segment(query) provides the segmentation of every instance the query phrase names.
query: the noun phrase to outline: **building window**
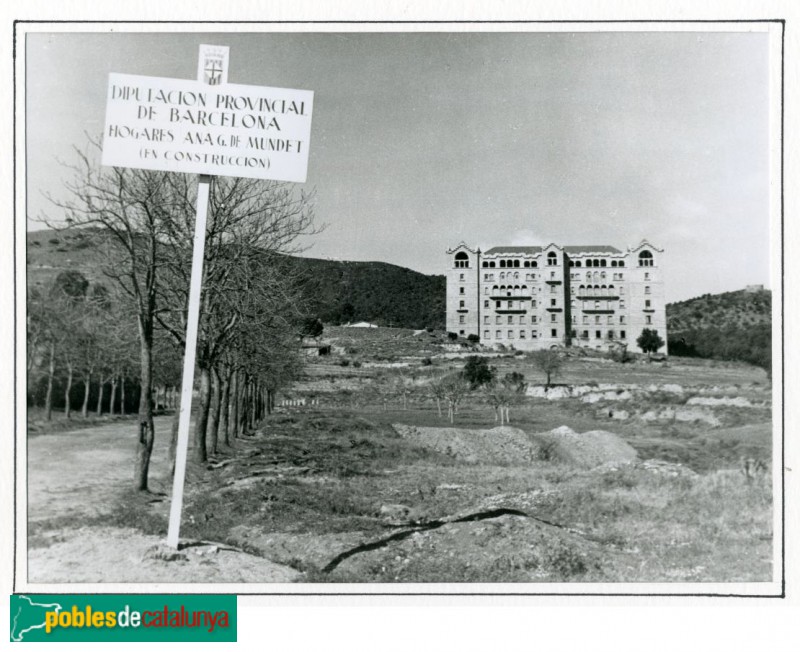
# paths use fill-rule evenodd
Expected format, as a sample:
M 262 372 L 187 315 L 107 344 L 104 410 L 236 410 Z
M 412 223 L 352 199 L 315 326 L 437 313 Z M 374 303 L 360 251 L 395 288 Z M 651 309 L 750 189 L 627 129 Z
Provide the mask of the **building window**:
M 469 260 L 468 255 L 464 252 L 460 252 L 455 255 L 454 264 L 455 268 L 465 268 L 469 267 Z
M 554 313 L 552 313 L 551 316 L 551 322 L 556 322 L 557 320 L 557 315 Z
M 502 319 L 500 315 L 496 316 L 496 324 L 500 324 L 502 323 Z
M 460 281 L 464 281 L 465 276 L 464 273 L 460 273 L 459 278 Z
M 639 254 L 638 261 L 640 267 L 652 267 L 654 263 L 653 256 L 651 252 L 647 251 L 643 251 Z
M 645 272 L 644 275 L 644 280 L 650 280 L 650 274 L 649 272 Z
M 532 339 L 536 339 L 538 335 L 538 331 L 534 330 L 532 330 L 531 333 L 531 337 Z
M 651 307 L 651 301 L 650 299 L 646 299 L 645 302 L 645 308 L 647 309 Z
M 583 330 L 582 333 L 582 337 L 583 339 L 587 339 L 589 338 L 589 334 L 588 330 Z
M 512 315 L 508 315 L 507 319 L 507 323 L 509 324 L 513 324 L 513 317 Z
M 600 309 L 600 303 L 599 301 L 595 301 L 594 304 L 594 308 L 596 309 Z
M 489 300 L 484 300 L 484 308 L 489 308 Z
M 465 307 L 465 302 L 464 300 L 460 300 L 459 303 L 459 308 L 462 309 Z
M 555 307 L 556 305 L 556 299 L 552 298 L 554 299 L 551 299 L 551 307 Z
M 645 294 L 650 294 L 650 286 L 645 286 L 644 291 Z
M 589 321 L 588 319 L 588 315 L 583 315 L 582 319 L 582 323 L 585 325 L 588 325 Z
M 508 339 L 513 339 L 514 337 L 513 331 L 512 330 L 508 330 Z
M 550 279 L 555 279 L 555 271 L 551 271 L 550 274 Z
M 556 337 L 558 336 L 558 332 L 557 329 L 551 329 L 551 336 L 555 338 Z
M 501 307 L 501 303 L 500 301 L 496 301 L 495 303 L 495 307 L 496 309 L 500 309 Z
M 536 299 L 533 299 L 532 302 L 532 308 L 536 308 L 537 307 L 537 303 Z
M 652 317 L 649 315 L 647 315 L 646 318 L 646 324 L 650 325 L 651 323 L 652 325 Z
M 537 315 L 533 315 L 532 318 L 532 323 L 534 324 L 538 322 L 538 318 Z
M 464 287 L 460 287 L 459 292 L 462 296 L 465 292 L 465 291 Z
M 625 303 L 624 299 L 620 299 L 619 305 L 620 309 L 624 309 L 625 307 Z
M 508 309 L 512 309 L 513 307 L 513 301 L 509 300 L 507 303 Z
M 613 330 L 609 330 L 607 336 L 609 340 L 614 339 L 614 332 Z
M 520 329 L 519 334 L 520 339 L 525 339 L 525 331 Z
M 599 315 L 596 315 L 595 318 L 595 324 L 600 324 L 600 321 L 601 319 Z
M 620 324 L 625 324 L 625 317 L 624 315 L 620 315 Z
M 490 318 L 488 315 L 484 315 L 484 324 L 489 324 L 490 322 Z
M 620 338 L 622 339 L 626 339 L 626 331 L 622 330 L 621 332 L 620 330 Z
M 525 316 L 523 315 L 522 314 L 519 318 L 519 324 L 521 325 L 525 324 Z
M 484 339 L 490 339 L 490 331 L 488 330 L 484 330 L 483 335 Z
M 465 331 L 464 330 L 460 330 L 459 333 L 459 335 L 463 337 L 465 335 Z
M 555 294 L 557 289 L 555 285 L 551 285 L 553 286 L 550 286 L 550 290 L 551 294 Z
M 613 317 L 612 315 L 608 315 L 607 318 L 607 323 L 610 324 L 608 325 L 613 324 Z
M 499 330 L 497 330 L 496 333 L 496 339 L 502 339 L 501 331 Z
M 465 322 L 465 316 L 463 315 L 459 315 L 459 324 L 464 324 Z
M 602 335 L 602 333 L 600 330 L 596 330 L 595 333 L 596 340 L 597 339 L 601 339 Z
M 577 316 L 572 314 L 571 319 L 572 324 L 576 324 L 577 322 Z

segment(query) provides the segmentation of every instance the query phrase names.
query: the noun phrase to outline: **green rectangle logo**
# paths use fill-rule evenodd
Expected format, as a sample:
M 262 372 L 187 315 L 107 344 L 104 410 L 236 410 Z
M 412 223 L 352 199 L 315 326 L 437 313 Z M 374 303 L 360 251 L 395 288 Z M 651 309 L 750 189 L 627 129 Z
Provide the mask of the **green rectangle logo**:
M 103 594 L 91 595 L 60 594 L 15 594 L 10 596 L 11 642 L 114 642 L 135 641 L 150 642 L 237 642 L 237 597 L 233 595 L 152 595 Z

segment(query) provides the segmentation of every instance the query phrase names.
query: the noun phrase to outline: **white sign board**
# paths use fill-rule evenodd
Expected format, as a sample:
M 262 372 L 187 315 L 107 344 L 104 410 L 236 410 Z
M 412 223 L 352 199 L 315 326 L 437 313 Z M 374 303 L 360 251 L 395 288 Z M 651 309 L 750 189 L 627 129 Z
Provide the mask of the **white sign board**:
M 209 85 L 198 81 L 110 73 L 109 78 L 102 165 L 201 174 L 302 182 L 306 181 L 313 99 L 313 91 L 230 84 Z

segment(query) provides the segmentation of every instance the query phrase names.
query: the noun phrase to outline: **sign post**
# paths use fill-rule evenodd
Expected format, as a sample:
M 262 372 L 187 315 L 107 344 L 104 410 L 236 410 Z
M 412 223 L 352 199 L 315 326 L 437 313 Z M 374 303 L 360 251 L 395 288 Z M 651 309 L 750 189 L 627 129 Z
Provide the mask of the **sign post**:
M 212 177 L 218 175 L 301 182 L 306 179 L 313 100 L 313 91 L 228 84 L 228 47 L 201 45 L 196 81 L 127 75 L 112 73 L 109 80 L 102 159 L 102 165 L 199 174 L 196 214 L 177 445 L 167 545 L 178 548 L 186 468 L 202 282 L 208 206 Z

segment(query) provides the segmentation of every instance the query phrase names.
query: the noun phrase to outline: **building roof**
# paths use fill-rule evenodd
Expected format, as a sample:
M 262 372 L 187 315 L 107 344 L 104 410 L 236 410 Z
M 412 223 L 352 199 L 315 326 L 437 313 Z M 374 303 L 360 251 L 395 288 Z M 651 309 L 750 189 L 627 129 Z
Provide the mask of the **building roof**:
M 542 247 L 538 246 L 500 246 L 498 247 L 494 247 L 486 251 L 484 255 L 503 254 L 518 254 L 520 253 L 537 254 L 542 251 Z
M 581 253 L 596 253 L 615 254 L 622 253 L 622 251 L 615 247 L 608 245 L 581 245 L 577 246 L 564 246 L 563 249 L 568 253 L 580 254 Z
M 622 251 L 610 245 L 583 245 L 573 246 L 569 245 L 561 248 L 566 252 L 572 254 L 592 253 L 603 254 L 617 254 L 622 253 Z M 485 255 L 508 254 L 537 254 L 542 252 L 543 248 L 540 246 L 498 246 L 485 251 Z

